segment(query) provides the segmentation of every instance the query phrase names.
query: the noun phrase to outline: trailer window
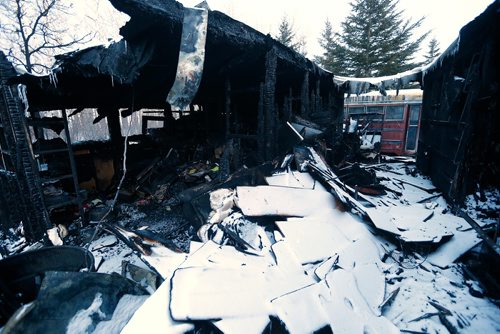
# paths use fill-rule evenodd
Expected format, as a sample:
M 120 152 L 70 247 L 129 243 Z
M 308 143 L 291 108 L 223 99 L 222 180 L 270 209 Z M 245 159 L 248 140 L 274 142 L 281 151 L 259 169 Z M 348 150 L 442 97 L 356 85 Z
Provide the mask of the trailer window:
M 409 118 L 410 122 L 410 125 L 418 125 L 420 110 L 421 105 L 419 104 L 417 105 L 411 105 L 410 108 L 410 114 Z
M 418 127 L 420 112 L 421 104 L 415 105 L 410 105 L 410 111 L 406 143 L 406 150 L 413 151 L 417 150 L 418 131 Z
M 387 106 L 386 109 L 386 115 L 385 119 L 388 120 L 403 120 L 404 112 L 404 106 Z
M 365 108 L 363 107 L 349 107 L 349 114 L 360 114 L 365 112 Z
M 383 106 L 370 106 L 368 107 L 367 108 L 367 113 L 381 113 L 382 115 L 383 111 Z

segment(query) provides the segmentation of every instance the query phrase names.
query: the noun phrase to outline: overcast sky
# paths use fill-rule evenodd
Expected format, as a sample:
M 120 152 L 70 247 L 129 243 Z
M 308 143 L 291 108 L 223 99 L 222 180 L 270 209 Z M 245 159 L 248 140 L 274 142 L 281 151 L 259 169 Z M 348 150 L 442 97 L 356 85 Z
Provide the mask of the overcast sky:
M 349 0 L 207 0 L 212 10 L 219 10 L 249 25 L 265 34 L 276 35 L 281 18 L 286 14 L 293 25 L 297 36 L 304 36 L 307 43 L 308 58 L 312 58 L 322 52 L 317 40 L 327 18 L 332 22 L 334 28 L 338 28 L 350 11 Z M 423 16 L 425 17 L 421 33 L 431 29 L 431 35 L 438 39 L 442 52 L 458 35 L 460 28 L 480 14 L 494 0 L 400 0 L 400 9 L 405 10 L 405 15 L 415 20 Z M 107 13 L 111 7 L 107 0 L 83 1 L 74 1 L 76 9 L 86 12 L 88 16 L 96 16 L 91 12 L 99 11 L 101 16 L 108 20 L 112 16 Z M 116 37 L 115 33 L 109 24 L 99 30 L 110 35 L 109 37 Z M 181 0 L 183 4 L 193 6 L 202 0 Z M 115 24 L 123 24 L 124 19 L 113 19 Z M 425 41 L 422 48 L 425 53 L 428 41 Z
M 293 23 L 298 36 L 303 35 L 307 42 L 308 57 L 320 54 L 321 50 L 317 40 L 327 18 L 331 21 L 334 27 L 339 27 L 341 23 L 350 12 L 349 0 L 254 0 L 250 1 L 244 0 L 207 0 L 212 9 L 221 11 L 251 26 L 264 33 L 269 33 L 276 35 L 281 18 L 286 14 Z M 432 34 L 440 43 L 441 49 L 444 50 L 458 35 L 459 29 L 482 12 L 494 0 L 400 0 L 400 8 L 404 10 L 406 15 L 415 19 L 425 16 L 423 31 L 432 30 Z M 183 0 L 183 2 L 190 3 L 200 2 L 198 0 Z

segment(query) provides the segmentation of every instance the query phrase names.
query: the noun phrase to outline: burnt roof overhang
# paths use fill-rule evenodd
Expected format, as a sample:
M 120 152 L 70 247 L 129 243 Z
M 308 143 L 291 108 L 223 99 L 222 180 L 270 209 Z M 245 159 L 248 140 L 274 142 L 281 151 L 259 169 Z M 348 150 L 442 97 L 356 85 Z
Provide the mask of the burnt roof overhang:
M 154 108 L 162 108 L 167 106 L 165 99 L 174 81 L 177 67 L 183 16 L 183 6 L 174 0 L 109 0 L 117 9 L 129 15 L 132 19 L 119 31 L 124 39 L 107 47 L 99 46 L 57 56 L 52 75 L 41 77 L 26 75 L 17 78 L 16 82 L 26 84 L 28 88 L 28 99 L 31 110 L 46 110 L 67 108 L 102 107 L 127 108 L 132 106 L 136 110 L 143 107 Z M 212 97 L 215 89 L 223 90 L 225 80 L 230 78 L 233 89 L 246 90 L 255 89 L 264 80 L 265 70 L 264 66 L 266 53 L 271 49 L 275 50 L 278 61 L 277 73 L 278 77 L 276 89 L 278 94 L 287 94 L 291 88 L 298 92 L 305 73 L 309 71 L 311 80 L 320 80 L 323 91 L 334 88 L 332 73 L 323 70 L 309 60 L 273 39 L 238 21 L 218 11 L 209 11 L 204 71 L 198 92 L 193 102 L 202 104 Z

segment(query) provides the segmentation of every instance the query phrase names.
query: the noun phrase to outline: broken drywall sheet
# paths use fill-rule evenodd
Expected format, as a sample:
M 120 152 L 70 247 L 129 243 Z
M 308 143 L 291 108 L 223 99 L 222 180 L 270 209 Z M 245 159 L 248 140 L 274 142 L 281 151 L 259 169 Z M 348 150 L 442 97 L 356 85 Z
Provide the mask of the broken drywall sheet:
M 386 290 L 386 285 L 385 276 L 375 263 L 369 263 L 365 264 L 361 264 L 357 265 L 350 271 L 353 275 L 355 277 L 356 285 L 361 295 L 364 299 L 374 315 L 380 316 L 381 314 L 379 307 L 383 302 Z
M 338 262 L 338 257 L 339 256 L 335 255 L 320 263 L 314 270 L 314 274 L 315 274 L 317 279 L 320 280 L 324 280 L 329 272 L 334 269 Z
M 459 226 L 449 221 L 445 223 L 441 220 L 433 218 L 433 211 L 426 208 L 424 204 L 414 204 L 410 206 L 401 205 L 390 207 L 380 206 L 376 208 L 380 216 L 384 217 L 384 221 L 388 221 L 397 228 L 396 233 L 402 241 L 417 242 L 428 242 L 439 243 L 445 237 L 451 237 Z M 374 214 L 370 209 L 370 218 Z
M 311 276 L 304 272 L 304 268 L 299 268 L 295 271 L 289 270 L 282 270 L 280 266 L 269 267 L 267 271 L 263 272 L 265 285 L 265 290 L 266 300 L 270 302 L 271 300 L 315 283 L 317 283 L 313 276 Z
M 427 257 L 427 261 L 441 268 L 445 268 L 449 266 L 457 259 L 466 252 L 471 249 L 482 241 L 482 240 L 474 230 L 465 231 L 465 232 L 460 231 L 456 231 L 453 236 L 449 241 L 438 247 L 439 248 Z
M 372 208 L 368 210 L 370 217 L 376 226 L 396 234 L 402 241 L 442 243 L 436 250 L 428 256 L 428 261 L 440 267 L 447 267 L 462 255 L 482 241 L 477 234 L 464 219 L 450 213 L 450 209 L 446 201 L 439 193 L 435 194 L 435 188 L 430 180 L 420 175 L 412 175 L 404 173 L 408 168 L 405 163 L 392 163 L 377 166 L 376 173 L 377 177 L 383 178 L 382 184 L 396 193 L 390 193 L 382 199 L 373 198 L 377 204 L 377 208 Z
M 314 189 L 326 191 L 326 189 L 319 183 L 308 173 L 304 173 L 293 171 L 289 171 L 285 173 L 275 174 L 269 177 L 266 177 L 266 182 L 271 186 L 278 186 L 295 188 Z
M 336 333 L 364 333 L 368 332 L 381 333 L 399 333 L 399 329 L 386 318 L 383 316 L 376 316 L 360 292 L 356 284 L 356 279 L 354 275 L 342 269 L 337 269 L 329 273 L 325 280 L 325 284 L 330 288 L 324 291 L 320 298 L 328 316 L 332 331 Z
M 288 266 L 283 263 L 278 267 L 272 256 L 250 256 L 227 246 L 221 246 L 209 241 L 190 255 L 175 273 L 172 279 L 172 292 L 170 308 L 174 320 L 190 320 L 224 319 L 217 325 L 226 326 L 235 326 L 235 322 L 230 319 L 245 319 L 255 317 L 266 320 L 271 312 L 268 306 L 271 299 L 314 283 L 315 279 L 306 275 L 298 262 Z M 239 300 L 237 308 L 233 302 L 235 298 Z M 206 305 L 212 306 L 206 311 Z
M 250 317 L 255 316 L 265 316 L 269 314 L 270 310 L 263 292 L 265 283 L 262 273 L 257 270 L 240 268 L 236 269 L 194 267 L 177 270 L 172 278 L 172 287 L 170 303 L 170 309 L 173 319 L 180 321 L 195 320 L 202 320 Z
M 381 260 L 385 252 L 381 252 L 377 245 L 378 243 L 373 236 L 368 237 L 362 237 L 356 240 L 355 240 L 337 253 L 337 265 L 346 270 L 350 270 L 361 265 L 372 264 L 382 265 Z
M 305 287 L 272 300 L 272 306 L 275 313 L 285 324 L 290 333 L 311 333 L 330 326 L 335 333 L 363 333 L 370 331 L 381 333 L 398 333 L 397 328 L 387 319 L 372 312 L 372 307 L 366 301 L 358 289 L 356 277 L 341 269 L 336 269 L 328 274 L 325 280 Z
M 292 216 L 301 217 L 313 215 L 321 210 L 335 209 L 335 199 L 329 193 L 317 190 L 267 186 L 257 186 L 255 187 L 236 187 L 237 196 L 235 200 L 236 204 L 246 216 Z
M 270 321 L 269 316 L 254 316 L 256 317 L 240 318 L 233 318 L 214 321 L 213 325 L 219 329 L 222 333 L 227 334 L 238 334 L 242 333 L 247 334 L 260 334 L 264 332 L 266 328 Z
M 265 251 L 258 255 L 252 255 L 238 251 L 238 250 L 231 246 L 218 246 L 211 253 L 207 255 L 206 260 L 212 267 L 235 268 L 248 267 L 265 269 L 276 264 L 276 263 L 269 249 L 265 253 Z M 192 261 L 186 261 L 186 263 L 192 265 Z M 180 267 L 187 268 L 185 264 Z
M 272 251 L 274 255 L 276 260 L 276 264 L 284 271 L 291 271 L 295 272 L 301 270 L 301 264 L 296 255 L 292 251 L 289 244 L 288 244 L 283 236 L 283 239 L 278 241 L 272 245 Z
M 274 311 L 281 321 L 283 321 L 287 329 L 291 333 L 312 333 L 318 331 L 324 327 L 329 326 L 328 317 L 321 305 L 319 299 L 320 289 L 325 289 L 325 286 L 320 284 L 314 284 L 276 299 L 272 300 L 272 306 Z
M 328 258 L 350 244 L 350 243 L 340 230 L 335 226 L 334 222 L 327 222 L 303 218 L 305 219 L 298 219 L 276 222 L 278 227 L 284 235 L 286 242 L 301 264 L 318 262 Z
M 393 234 L 398 235 L 400 234 L 400 232 L 394 224 L 390 216 L 385 213 L 377 208 L 370 208 L 366 210 L 368 216 L 375 226 L 377 228 Z
M 166 280 L 153 295 L 148 298 L 145 302 L 136 312 L 121 332 L 122 334 L 153 333 L 184 333 L 194 329 L 194 325 L 189 323 L 181 323 L 172 320 L 169 310 L 170 292 L 170 280 Z

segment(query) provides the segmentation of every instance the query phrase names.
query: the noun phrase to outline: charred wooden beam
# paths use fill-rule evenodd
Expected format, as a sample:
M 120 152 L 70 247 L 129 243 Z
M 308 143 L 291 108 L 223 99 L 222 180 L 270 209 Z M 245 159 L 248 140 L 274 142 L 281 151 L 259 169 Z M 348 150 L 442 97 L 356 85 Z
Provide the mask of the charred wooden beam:
M 261 83 L 259 93 L 258 107 L 257 120 L 257 125 L 258 155 L 261 162 L 264 161 L 264 149 L 265 145 L 264 134 L 265 123 L 264 114 L 264 85 L 265 84 Z
M 18 186 L 22 195 L 19 199 L 19 204 L 24 207 L 24 211 L 27 219 L 23 221 L 27 239 L 33 240 L 37 240 L 41 238 L 46 230 L 50 228 L 51 224 L 48 215 L 42 196 L 41 185 L 37 167 L 33 159 L 31 141 L 28 141 L 28 134 L 25 116 L 25 111 L 18 97 L 17 89 L 7 84 L 8 79 L 15 72 L 11 64 L 3 56 L 0 60 L 0 109 L 4 109 L 3 113 L 8 116 L 12 130 L 12 134 L 15 144 L 10 150 L 15 152 L 15 160 L 14 165 L 17 178 Z
M 316 81 L 316 85 L 314 93 L 315 93 L 315 112 L 318 113 L 322 113 L 322 101 L 320 89 L 320 81 L 318 78 Z
M 226 77 L 225 84 L 225 95 L 224 93 L 225 99 L 224 104 L 225 124 L 225 135 L 226 141 L 229 137 L 231 132 L 230 129 L 231 109 L 231 85 L 230 80 Z
M 273 148 L 274 144 L 275 122 L 275 115 L 276 111 L 275 104 L 276 82 L 276 77 L 277 57 L 276 52 L 273 47 L 266 55 L 265 70 L 264 93 L 264 108 L 265 122 L 264 126 L 265 144 L 265 156 L 266 160 L 272 159 L 274 152 Z
M 470 217 L 466 212 L 460 209 L 459 209 L 458 213 L 462 218 L 466 220 L 469 225 L 476 231 L 479 237 L 483 240 L 486 245 L 497 257 L 498 258 L 500 258 L 500 246 L 491 239 L 475 220 Z
M 310 111 L 309 96 L 309 72 L 306 72 L 303 80 L 301 92 L 301 115 L 302 117 L 306 117 L 308 116 Z
M 283 117 L 285 121 L 289 121 L 291 119 L 292 113 L 292 106 L 293 100 L 292 89 L 290 86 L 289 91 L 289 95 L 284 98 L 283 109 Z
M 71 143 L 71 139 L 69 131 L 68 121 L 67 117 L 67 113 L 64 108 L 62 111 L 62 116 L 64 124 L 64 128 L 66 139 L 68 149 L 68 153 L 73 181 L 73 185 L 75 190 L 75 195 L 77 199 L 77 202 L 79 210 L 79 214 L 82 220 L 83 224 L 85 219 L 84 212 L 82 204 L 84 199 L 82 198 L 82 194 L 80 193 L 80 189 L 77 170 L 76 163 Z
M 107 115 L 107 122 L 110 138 L 111 144 L 113 148 L 113 161 L 115 168 L 115 175 L 117 175 L 116 172 L 117 172 L 116 167 L 121 165 L 122 156 L 123 148 L 123 139 L 121 131 L 120 116 L 118 110 L 110 109 L 99 109 L 98 112 L 102 113 Z

